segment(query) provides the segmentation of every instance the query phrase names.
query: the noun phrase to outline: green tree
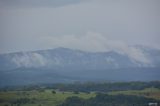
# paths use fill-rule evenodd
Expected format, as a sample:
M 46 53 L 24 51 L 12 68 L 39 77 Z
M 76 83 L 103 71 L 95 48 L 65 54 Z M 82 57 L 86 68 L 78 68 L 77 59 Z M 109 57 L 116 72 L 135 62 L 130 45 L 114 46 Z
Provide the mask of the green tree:
M 56 94 L 56 91 L 52 90 L 52 94 Z

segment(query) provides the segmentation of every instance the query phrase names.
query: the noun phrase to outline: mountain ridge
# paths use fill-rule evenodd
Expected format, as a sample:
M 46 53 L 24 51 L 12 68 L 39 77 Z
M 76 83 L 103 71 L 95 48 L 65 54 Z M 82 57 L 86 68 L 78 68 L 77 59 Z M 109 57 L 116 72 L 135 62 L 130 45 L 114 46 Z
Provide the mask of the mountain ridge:
M 141 50 L 150 60 L 153 64 L 143 63 L 143 61 L 137 61 L 125 54 L 114 51 L 104 52 L 87 52 L 79 50 L 74 50 L 66 48 L 55 48 L 57 49 L 41 50 L 40 51 L 22 52 L 0 55 L 0 73 L 1 71 L 0 80 L 0 86 L 10 85 L 15 84 L 19 85 L 43 83 L 59 83 L 57 82 L 63 83 L 65 82 L 70 83 L 76 81 L 131 81 L 145 81 L 160 80 L 160 51 L 155 49 L 156 50 Z
M 13 65 L 17 65 L 16 69 L 18 67 L 24 66 L 25 67 L 39 67 L 49 65 L 57 65 L 57 66 L 61 64 L 61 65 L 66 64 L 71 65 L 71 63 L 78 62 L 77 64 L 81 62 L 83 64 L 89 64 L 89 62 L 92 64 L 96 62 L 98 62 L 97 64 L 100 62 L 105 65 L 110 64 L 115 64 L 114 67 L 118 67 L 119 65 L 123 65 L 123 68 L 125 68 L 124 66 L 130 63 L 131 66 L 136 67 L 142 66 L 144 67 L 148 66 L 150 67 L 155 65 L 155 64 L 146 64 L 140 61 L 137 61 L 129 57 L 128 55 L 120 53 L 115 51 L 101 52 L 87 52 L 85 51 L 72 49 L 60 47 L 60 48 L 51 49 L 45 50 L 32 51 L 24 52 L 19 52 L 6 54 L 0 55 L 0 58 L 1 62 L 0 67 L 4 66 L 3 65 L 2 63 L 11 63 L 11 65 L 6 67 L 9 67 Z M 149 55 L 148 54 L 150 53 L 146 53 L 150 59 L 150 61 L 154 59 Z M 156 64 L 156 67 L 160 64 L 159 63 L 160 58 Z M 160 57 L 159 55 L 160 51 L 156 51 L 158 52 L 157 55 L 159 56 L 156 57 Z M 127 61 L 126 64 L 121 64 L 121 62 L 124 62 Z M 134 65 L 137 64 L 137 66 Z M 147 51 L 142 51 L 145 52 Z

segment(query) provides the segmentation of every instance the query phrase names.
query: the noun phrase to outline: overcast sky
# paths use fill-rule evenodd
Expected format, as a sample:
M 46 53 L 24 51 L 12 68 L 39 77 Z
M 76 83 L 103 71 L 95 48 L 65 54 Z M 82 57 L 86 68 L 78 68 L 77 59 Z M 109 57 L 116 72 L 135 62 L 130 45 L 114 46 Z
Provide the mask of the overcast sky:
M 144 45 L 156 48 L 160 48 L 160 0 L 0 0 L 0 53 L 5 53 L 21 51 L 27 51 L 34 50 L 47 49 L 59 47 L 64 47 L 84 50 L 91 51 L 105 51 L 113 49 L 119 49 L 126 50 L 127 45 Z

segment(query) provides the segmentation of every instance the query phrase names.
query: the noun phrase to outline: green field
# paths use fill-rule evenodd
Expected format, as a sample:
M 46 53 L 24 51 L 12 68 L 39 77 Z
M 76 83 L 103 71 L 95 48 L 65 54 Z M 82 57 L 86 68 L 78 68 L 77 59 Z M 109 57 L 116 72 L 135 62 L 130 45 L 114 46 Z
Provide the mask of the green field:
M 31 91 L 14 91 L 0 92 L 0 106 L 55 106 L 59 104 L 60 103 L 61 103 L 68 97 L 76 96 L 86 99 L 93 97 L 97 94 L 93 93 L 85 93 L 79 92 L 81 93 L 76 94 L 73 92 L 64 92 L 56 91 L 56 94 L 54 94 L 53 95 L 52 90 L 48 89 L 41 92 L 35 90 Z M 29 102 L 31 103 L 22 103 L 19 105 L 15 104 L 11 105 L 11 101 L 25 99 L 23 98 L 27 99 L 25 98 L 29 99 Z M 3 104 L 2 102 L 3 100 Z
M 52 93 L 53 89 L 46 89 L 42 91 L 35 90 L 27 91 L 12 91 L 0 92 L 0 106 L 55 106 L 63 102 L 66 98 L 74 96 L 80 97 L 84 99 L 88 99 L 96 96 L 96 93 L 94 92 L 88 93 L 78 92 L 77 94 L 74 92 L 63 92 L 56 90 L 55 89 L 56 93 Z M 117 95 L 121 94 L 128 95 L 133 95 L 142 96 L 155 99 L 160 100 L 160 89 L 154 88 L 147 88 L 143 90 L 136 90 L 118 91 L 114 91 L 107 93 L 110 95 Z M 16 104 L 12 101 L 23 100 L 21 99 L 25 99 L 30 100 L 25 103 L 16 103 Z
M 134 90 L 120 91 L 113 91 L 108 93 L 111 95 L 116 95 L 121 94 L 128 95 L 132 95 L 143 96 L 148 98 L 152 98 L 155 99 L 160 100 L 160 89 L 156 88 L 147 88 L 143 90 Z

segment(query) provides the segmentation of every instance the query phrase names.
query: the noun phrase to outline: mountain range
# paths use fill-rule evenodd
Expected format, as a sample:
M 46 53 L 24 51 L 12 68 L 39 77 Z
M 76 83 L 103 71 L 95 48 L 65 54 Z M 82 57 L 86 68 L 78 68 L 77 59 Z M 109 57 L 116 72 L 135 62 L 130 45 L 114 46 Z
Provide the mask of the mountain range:
M 91 52 L 73 49 L 65 48 L 62 47 L 53 49 L 22 52 L 0 54 L 0 86 L 15 85 L 37 84 L 38 83 L 68 83 L 78 81 L 84 82 L 89 81 L 145 81 L 160 80 L 160 50 L 146 47 L 136 46 L 131 48 L 131 52 L 124 52 L 113 50 L 109 51 L 95 52 Z

